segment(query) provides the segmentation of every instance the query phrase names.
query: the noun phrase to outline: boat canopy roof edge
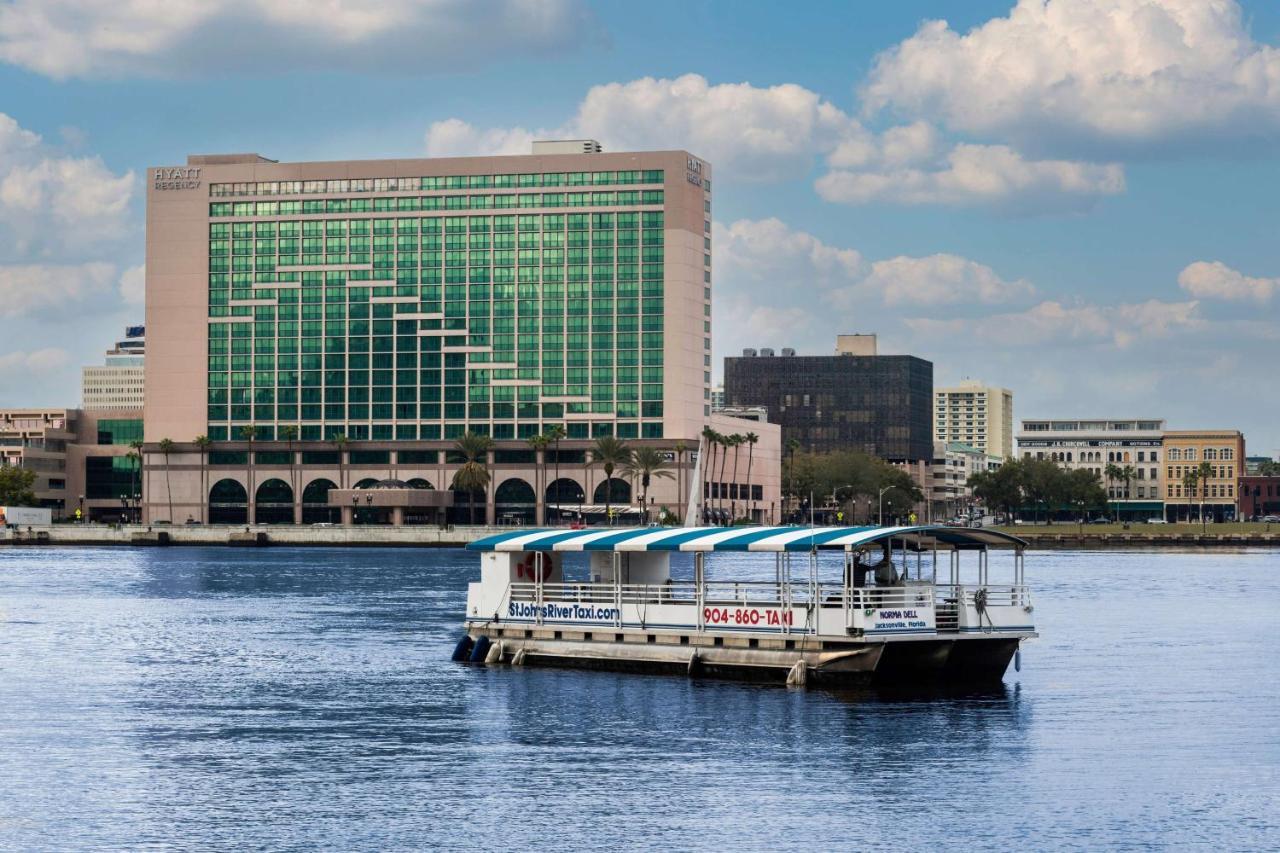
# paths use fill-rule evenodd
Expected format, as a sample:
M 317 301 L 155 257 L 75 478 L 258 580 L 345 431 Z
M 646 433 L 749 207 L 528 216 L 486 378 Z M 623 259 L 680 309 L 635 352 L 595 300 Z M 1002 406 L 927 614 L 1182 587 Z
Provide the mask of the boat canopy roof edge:
M 988 529 L 951 527 L 940 525 L 914 525 L 910 526 L 816 527 L 783 526 L 755 527 L 687 527 L 659 528 L 649 527 L 566 529 L 523 529 L 488 536 L 469 543 L 465 548 L 475 551 L 519 552 L 542 551 L 569 552 L 595 551 L 616 552 L 806 552 L 814 550 L 845 550 L 893 539 L 905 541 L 915 546 L 962 550 L 1004 545 L 1020 549 L 1027 547 L 1027 541 L 1010 534 Z

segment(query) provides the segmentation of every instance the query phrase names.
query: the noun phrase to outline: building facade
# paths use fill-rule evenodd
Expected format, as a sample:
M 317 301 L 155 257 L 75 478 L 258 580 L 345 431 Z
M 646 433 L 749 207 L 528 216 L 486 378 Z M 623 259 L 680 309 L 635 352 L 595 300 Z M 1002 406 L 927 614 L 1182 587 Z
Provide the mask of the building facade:
M 1254 474 L 1242 476 L 1239 481 L 1239 518 L 1243 520 L 1255 520 L 1270 516 L 1280 516 L 1280 476 Z
M 1169 521 L 1233 520 L 1239 517 L 1239 479 L 1244 472 L 1245 444 L 1243 433 L 1233 430 L 1181 430 L 1166 432 L 1164 436 L 1164 497 L 1166 516 Z M 1193 484 L 1188 477 L 1193 471 L 1197 475 Z M 1208 476 L 1200 476 L 1202 470 Z
M 974 474 L 988 470 L 993 462 L 990 456 L 981 449 L 959 442 L 948 442 L 936 441 L 928 481 L 920 485 L 927 501 L 926 521 L 939 521 L 968 513 L 974 502 L 972 489 L 968 485 L 969 478 Z
M 0 409 L 0 463 L 30 469 L 37 475 L 33 489 L 38 505 L 52 509 L 54 519 L 74 518 L 77 510 L 85 520 L 113 522 L 136 517 L 142 481 L 138 458 L 130 444 L 142 441 L 142 421 L 137 410 Z
M 934 455 L 931 424 L 933 363 L 911 355 L 838 355 L 820 356 L 773 355 L 771 350 L 725 359 L 725 394 L 727 407 L 760 406 L 767 408 L 769 422 L 781 424 L 783 444 L 795 438 L 809 452 L 859 451 L 894 462 L 922 462 L 927 465 Z
M 1164 468 L 1162 464 L 1165 421 L 1160 419 L 1083 419 L 1055 420 L 1023 419 L 1017 437 L 1018 452 L 1022 458 L 1049 459 L 1068 469 L 1087 469 L 1097 476 L 1106 489 L 1112 509 L 1118 517 L 1129 520 L 1164 516 Z M 1108 466 L 1130 470 L 1132 477 L 1128 482 L 1108 475 Z
M 591 442 L 607 435 L 664 450 L 691 472 L 702 430 L 711 417 L 711 166 L 686 151 L 604 153 L 588 141 L 536 143 L 532 155 L 280 164 L 255 155 L 192 156 L 185 166 L 149 170 L 146 285 L 149 365 L 146 377 L 147 517 L 157 518 L 158 441 L 175 441 L 165 466 L 176 503 L 163 514 L 256 519 L 258 507 L 296 508 L 299 521 L 322 489 L 354 486 L 360 479 L 402 477 L 447 489 L 458 466 L 453 443 L 468 432 L 493 438 L 488 492 L 477 497 L 490 521 L 501 517 L 504 504 L 537 507 L 596 503 L 591 469 L 584 469 Z M 541 453 L 526 442 L 558 429 L 559 485 L 529 479 Z M 780 458 L 780 450 L 758 447 L 762 459 Z M 213 443 L 206 453 L 195 443 L 200 436 Z M 659 500 L 677 504 L 674 487 Z
M 985 453 L 1005 459 L 1013 457 L 1013 396 L 1011 390 L 985 385 L 975 381 L 965 381 L 956 386 L 934 389 L 934 439 L 939 442 L 960 443 L 981 449 Z
M 105 354 L 104 364 L 100 366 L 87 366 L 82 369 L 81 408 L 88 411 L 108 409 L 117 410 L 127 409 L 141 411 L 144 405 L 145 379 L 145 329 L 141 326 L 126 327 L 124 338 Z

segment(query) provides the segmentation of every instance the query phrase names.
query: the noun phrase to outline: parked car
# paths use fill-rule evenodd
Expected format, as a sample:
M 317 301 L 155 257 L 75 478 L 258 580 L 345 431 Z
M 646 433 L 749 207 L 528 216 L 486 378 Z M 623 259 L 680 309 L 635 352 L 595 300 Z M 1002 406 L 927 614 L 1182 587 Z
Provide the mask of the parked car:
M 1267 515 L 1261 519 L 1263 523 L 1280 523 L 1280 516 L 1274 515 Z
M 1147 519 L 1146 523 L 1151 524 L 1165 524 L 1169 523 L 1163 518 L 1157 517 Z

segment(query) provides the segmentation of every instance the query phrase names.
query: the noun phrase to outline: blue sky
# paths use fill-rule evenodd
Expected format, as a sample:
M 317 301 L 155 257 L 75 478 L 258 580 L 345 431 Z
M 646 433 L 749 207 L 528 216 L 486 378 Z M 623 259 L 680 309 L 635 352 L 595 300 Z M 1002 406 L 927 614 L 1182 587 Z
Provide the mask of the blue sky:
M 839 331 L 878 331 L 884 349 L 932 358 L 939 383 L 970 376 L 1014 389 L 1016 416 L 1157 416 L 1178 428 L 1233 427 L 1245 430 L 1251 453 L 1280 454 L 1276 382 L 1280 255 L 1274 235 L 1280 168 L 1280 7 L 1222 0 L 1052 0 L 952 3 L 609 3 L 425 0 L 333 3 L 323 15 L 295 0 L 174 1 L 162 17 L 142 1 L 0 0 L 0 406 L 76 403 L 79 371 L 142 311 L 142 171 L 198 152 L 255 151 L 282 161 L 524 151 L 532 135 L 596 135 L 610 148 L 687 148 L 715 164 L 716 350 L 722 356 L 749 346 L 795 346 L 803 352 L 825 352 Z

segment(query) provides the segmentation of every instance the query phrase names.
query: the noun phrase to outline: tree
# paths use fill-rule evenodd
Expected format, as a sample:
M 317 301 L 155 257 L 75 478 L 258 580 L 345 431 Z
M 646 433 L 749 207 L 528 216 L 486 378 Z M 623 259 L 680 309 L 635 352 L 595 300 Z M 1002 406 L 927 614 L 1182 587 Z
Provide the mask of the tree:
M 1259 463 L 1257 470 L 1259 475 L 1271 477 L 1280 476 L 1280 462 L 1268 459 Z
M 13 465 L 0 465 L 0 505 L 11 506 L 36 506 L 38 502 L 33 488 L 36 480 L 36 473 L 31 470 Z
M 724 501 L 727 496 L 727 492 L 724 474 L 727 461 L 728 452 L 731 442 L 730 436 L 717 433 L 716 437 L 716 441 L 719 448 L 720 466 L 718 476 L 718 482 L 720 489 L 719 499 L 717 503 L 717 509 L 721 512 L 723 512 Z
M 1064 482 L 1062 489 L 1067 502 L 1074 507 L 1078 506 L 1084 510 L 1095 509 L 1105 507 L 1108 501 L 1108 495 L 1097 475 L 1087 469 L 1081 468 L 1063 472 Z
M 683 476 L 684 469 L 683 458 L 688 446 L 682 441 L 677 441 L 674 447 L 676 466 L 677 490 L 677 517 L 682 525 L 684 520 L 683 501 L 684 496 L 683 489 Z
M 289 456 L 290 478 L 290 484 L 295 505 L 300 501 L 297 479 L 295 474 L 296 464 L 294 449 L 294 443 L 298 437 L 299 433 L 298 427 L 293 425 L 286 425 L 280 429 L 280 435 L 287 443 Z
M 976 472 L 968 477 L 968 485 L 974 495 L 989 508 L 1000 510 L 1012 520 L 1023 503 L 1024 497 L 1022 487 L 1022 464 L 1020 460 L 1013 459 L 1003 463 L 1000 467 L 994 470 Z
M 527 443 L 535 453 L 535 506 L 543 509 L 542 518 L 535 518 L 535 524 L 545 524 L 545 476 L 546 462 L 545 455 L 546 449 L 551 442 L 549 436 L 545 434 L 538 434 L 527 439 Z M 543 484 L 539 485 L 539 477 L 540 473 Z
M 740 491 L 738 487 L 738 473 L 739 455 L 738 448 L 746 442 L 745 436 L 741 434 L 735 433 L 727 437 L 728 446 L 733 448 L 734 452 L 734 458 L 732 475 L 731 480 L 732 484 L 731 493 L 733 500 L 731 504 L 731 520 L 733 520 L 737 510 L 736 504 Z
M 612 519 L 611 507 L 612 491 L 611 481 L 614 470 L 629 467 L 631 460 L 632 452 L 625 442 L 613 436 L 602 436 L 595 441 L 591 449 L 590 465 L 601 467 L 605 475 L 606 518 Z
M 705 520 L 707 507 L 711 504 L 712 490 L 710 486 L 714 470 L 715 453 L 718 446 L 718 433 L 709 426 L 704 426 L 701 435 L 701 444 L 700 457 L 702 472 L 702 480 L 700 492 L 703 514 Z
M 640 447 L 631 453 L 625 469 L 629 476 L 639 480 L 641 487 L 641 506 L 647 522 L 648 492 L 652 478 L 672 479 L 674 476 L 670 469 L 670 465 L 664 453 L 652 447 Z
M 162 438 L 158 444 L 158 448 L 163 455 L 164 459 L 168 509 L 168 521 L 172 523 L 173 514 L 172 510 L 173 508 L 170 471 L 170 454 L 176 445 L 170 438 Z
M 754 520 L 754 493 L 752 485 L 752 470 L 754 447 L 759 440 L 759 436 L 753 432 L 749 432 L 745 434 L 744 439 L 748 446 L 747 480 L 748 502 L 748 516 Z
M 201 454 L 201 468 L 200 472 L 201 492 L 200 504 L 201 508 L 201 523 L 207 523 L 208 521 L 206 509 L 208 505 L 207 478 L 208 464 L 208 455 L 212 442 L 207 436 L 202 434 L 196 437 L 193 442 Z
M 338 461 L 340 470 L 340 489 L 347 489 L 346 464 L 347 450 L 350 440 L 345 433 L 334 433 L 331 439 L 332 443 L 337 447 L 339 457 Z
M 560 516 L 559 503 L 559 486 L 560 454 L 559 445 L 561 440 L 566 437 L 566 431 L 562 425 L 556 424 L 551 426 L 546 430 L 545 434 L 553 446 L 553 451 L 555 458 L 555 466 L 554 464 L 555 477 L 554 481 L 557 485 L 556 499 L 557 505 L 556 516 L 558 521 Z
M 243 425 L 239 428 L 240 438 L 248 442 L 247 459 L 247 472 L 248 476 L 247 503 L 250 510 L 248 521 L 254 524 L 256 513 L 255 498 L 256 492 L 254 480 L 254 469 L 255 459 L 253 442 L 257 434 L 257 427 L 253 425 Z
M 468 431 L 455 443 L 455 449 L 463 458 L 463 463 L 453 477 L 453 489 L 465 491 L 468 495 L 470 523 L 475 526 L 475 507 L 474 496 L 476 492 L 485 493 L 490 481 L 490 475 L 487 469 L 487 455 L 493 446 L 493 438 Z
M 1205 502 L 1209 485 L 1208 481 L 1214 476 L 1214 466 L 1207 461 L 1202 461 L 1197 467 L 1197 472 L 1200 483 L 1200 517 L 1202 524 L 1202 531 L 1203 533 L 1205 522 L 1205 514 L 1204 510 Z
M 1201 476 L 1199 468 L 1188 468 L 1184 474 L 1182 480 L 1185 493 L 1189 502 L 1195 495 Z
M 1021 482 L 1024 497 L 1034 505 L 1044 510 L 1046 521 L 1051 523 L 1050 507 L 1061 502 L 1065 495 L 1064 471 L 1054 461 L 1046 459 L 1023 459 L 1021 465 Z

